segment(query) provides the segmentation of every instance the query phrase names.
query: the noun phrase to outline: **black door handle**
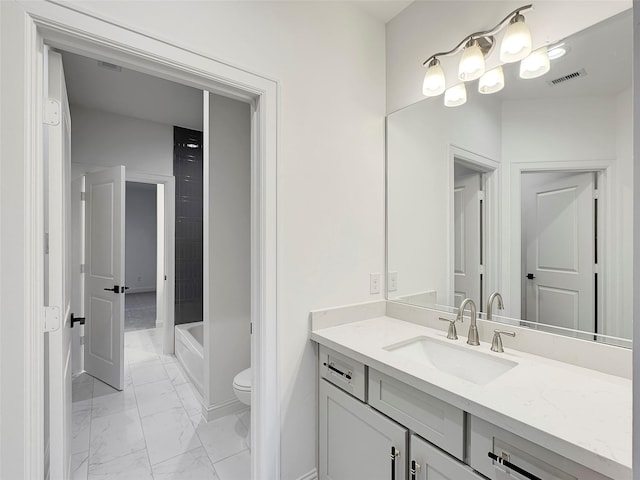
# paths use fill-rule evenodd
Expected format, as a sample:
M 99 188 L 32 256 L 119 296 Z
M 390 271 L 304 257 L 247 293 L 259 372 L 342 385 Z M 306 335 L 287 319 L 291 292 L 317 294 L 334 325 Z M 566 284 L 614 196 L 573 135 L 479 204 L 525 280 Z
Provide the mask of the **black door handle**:
M 121 293 L 120 291 L 120 287 L 117 285 L 116 285 L 112 288 L 104 288 L 105 291 L 111 291 L 115 293 Z
M 391 480 L 396 480 L 396 457 L 398 457 L 400 453 L 393 445 L 391 448 L 391 456 L 390 454 L 391 462 Z
M 528 273 L 526 276 L 527 279 L 531 280 L 536 278 L 532 273 Z
M 503 458 L 498 456 L 492 452 L 488 452 L 488 456 L 493 460 L 499 464 L 501 464 L 510 469 L 513 470 L 529 480 L 542 480 L 541 478 L 531 473 Z
M 73 328 L 76 322 L 82 325 L 86 324 L 85 323 L 85 317 L 74 317 L 74 315 L 72 312 L 70 317 L 71 323 L 71 328 Z

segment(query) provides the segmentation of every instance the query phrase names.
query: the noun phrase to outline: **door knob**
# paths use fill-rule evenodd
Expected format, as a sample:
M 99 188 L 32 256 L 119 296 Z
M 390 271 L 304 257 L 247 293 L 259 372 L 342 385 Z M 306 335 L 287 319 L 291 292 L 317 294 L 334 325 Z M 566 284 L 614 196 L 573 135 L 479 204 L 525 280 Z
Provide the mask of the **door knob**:
M 112 288 L 104 288 L 105 291 L 111 291 L 115 293 L 120 293 L 120 287 L 117 285 L 116 285 Z
M 527 279 L 531 280 L 536 278 L 532 273 L 528 273 L 526 276 Z

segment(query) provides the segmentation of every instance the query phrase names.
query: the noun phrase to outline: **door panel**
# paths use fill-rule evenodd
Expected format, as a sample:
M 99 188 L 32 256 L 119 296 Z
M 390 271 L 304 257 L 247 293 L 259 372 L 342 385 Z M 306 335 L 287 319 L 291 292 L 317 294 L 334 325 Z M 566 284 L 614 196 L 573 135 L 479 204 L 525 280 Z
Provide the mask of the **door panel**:
M 522 222 L 524 267 L 523 278 L 524 316 L 527 320 L 545 324 L 593 332 L 595 327 L 595 296 L 594 265 L 595 254 L 594 187 L 594 173 L 548 173 L 526 174 L 522 175 L 522 194 L 523 208 Z
M 124 285 L 124 268 L 125 166 L 119 166 L 86 175 L 86 241 L 85 306 L 86 314 L 85 337 L 85 368 L 88 373 L 117 389 L 122 390 L 124 386 L 124 294 L 121 289 Z
M 44 149 L 45 171 L 45 227 L 48 234 L 48 253 L 45 258 L 45 305 L 57 308 L 60 320 L 58 326 L 46 334 L 48 345 L 47 368 L 45 373 L 48 377 L 49 391 L 48 404 L 49 458 L 49 473 L 52 480 L 68 479 L 70 472 L 71 402 L 71 343 L 70 320 L 70 254 L 69 243 L 70 221 L 70 144 L 71 124 L 61 54 L 47 50 L 47 68 L 46 95 L 49 101 L 56 102 L 60 113 L 57 124 L 45 126 L 46 132 Z

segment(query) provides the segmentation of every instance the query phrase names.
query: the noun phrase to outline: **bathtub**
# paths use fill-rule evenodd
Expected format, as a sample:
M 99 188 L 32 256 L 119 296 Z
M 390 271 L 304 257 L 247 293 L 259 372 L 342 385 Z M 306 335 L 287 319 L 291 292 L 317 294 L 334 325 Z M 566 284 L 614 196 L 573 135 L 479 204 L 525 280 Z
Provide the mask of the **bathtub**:
M 203 327 L 203 321 L 179 325 L 175 326 L 175 355 L 189 378 L 191 382 L 203 398 L 204 377 Z

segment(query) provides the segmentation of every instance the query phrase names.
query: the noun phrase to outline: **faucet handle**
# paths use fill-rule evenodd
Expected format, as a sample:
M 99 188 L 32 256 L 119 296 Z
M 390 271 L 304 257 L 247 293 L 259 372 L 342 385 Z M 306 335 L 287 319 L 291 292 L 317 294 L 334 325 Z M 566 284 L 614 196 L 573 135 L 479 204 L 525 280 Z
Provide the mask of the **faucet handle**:
M 517 336 L 515 332 L 506 331 L 495 329 L 491 347 L 491 351 L 500 353 L 504 353 L 503 345 L 501 337 L 501 334 L 507 335 L 513 337 Z
M 439 317 L 439 320 L 449 322 L 449 326 L 448 330 L 447 339 L 453 340 L 457 340 L 458 338 L 455 323 L 458 320 L 456 319 L 451 320 L 447 318 Z

